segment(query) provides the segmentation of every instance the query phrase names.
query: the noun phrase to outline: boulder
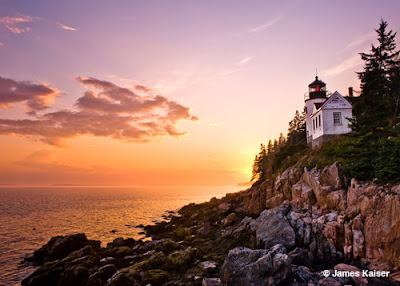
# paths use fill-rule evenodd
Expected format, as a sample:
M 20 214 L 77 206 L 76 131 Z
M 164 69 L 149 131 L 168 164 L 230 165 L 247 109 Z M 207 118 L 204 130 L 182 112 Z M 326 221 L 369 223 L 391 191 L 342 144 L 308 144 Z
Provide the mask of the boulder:
M 283 245 L 289 249 L 293 248 L 295 244 L 295 233 L 288 220 L 286 216 L 288 212 L 288 205 L 281 205 L 281 206 L 271 210 L 264 210 L 259 217 L 255 220 L 254 225 L 258 245 L 259 245 L 265 248 L 269 248 L 274 245 L 279 244 Z
M 90 241 L 87 239 L 85 234 L 82 233 L 78 234 L 63 236 L 57 236 L 50 239 L 48 243 L 43 246 L 38 250 L 34 252 L 33 257 L 33 261 L 37 264 L 42 264 L 47 261 L 52 261 L 62 259 L 67 256 L 74 251 L 82 248 L 89 244 L 98 246 L 100 246 L 100 242 L 96 245 L 96 241 Z
M 97 269 L 99 261 L 97 254 L 91 245 L 86 245 L 86 246 L 69 254 L 69 255 L 61 260 L 57 260 L 44 263 L 43 265 L 34 271 L 31 275 L 24 279 L 21 283 L 24 286 L 47 285 L 57 285 L 58 281 L 60 281 L 61 285 L 80 285 L 88 278 L 90 273 Z
M 177 267 L 181 267 L 186 265 L 190 263 L 191 262 L 193 258 L 191 253 L 189 251 L 183 250 L 179 250 L 171 253 L 168 257 L 169 262 Z
M 344 173 L 341 167 L 338 163 L 339 162 L 335 162 L 335 163 L 329 166 L 326 166 L 321 172 L 320 177 L 319 175 L 319 180 L 322 186 L 331 186 L 335 189 L 337 190 L 342 189 L 347 187 L 346 184 L 346 179 L 344 175 Z
M 108 265 L 103 266 L 99 268 L 97 274 L 98 272 L 99 278 L 100 276 L 103 280 L 107 281 L 107 279 L 111 277 L 117 270 L 116 266 L 112 264 L 108 264 Z
M 221 271 L 221 281 L 226 284 L 232 286 L 259 286 L 278 285 L 284 281 L 287 278 L 291 271 L 291 259 L 287 254 L 285 247 L 282 245 L 278 244 L 267 250 L 263 249 L 253 250 L 244 247 L 240 247 L 230 250 L 223 264 Z

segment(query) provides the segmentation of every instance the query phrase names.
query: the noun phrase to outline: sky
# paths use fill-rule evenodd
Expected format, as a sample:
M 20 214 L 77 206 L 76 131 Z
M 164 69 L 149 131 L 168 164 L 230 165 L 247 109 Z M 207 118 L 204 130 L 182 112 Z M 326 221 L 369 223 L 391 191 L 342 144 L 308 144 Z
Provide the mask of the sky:
M 327 85 L 327 90 L 347 95 L 349 85 L 359 92 L 359 82 L 356 72 L 362 70 L 363 64 L 358 53 L 367 52 L 376 41 L 376 30 L 381 19 L 387 21 L 391 30 L 400 31 L 400 2 L 388 0 L 376 1 L 355 0 L 351 1 L 291 0 L 286 1 L 244 0 L 152 0 L 148 1 L 132 0 L 59 0 L 1 0 L 0 8 L 0 184 L 35 185 L 71 184 L 84 185 L 234 185 L 250 181 L 252 163 L 260 145 L 286 134 L 288 125 L 296 110 L 302 110 L 308 86 L 317 74 Z

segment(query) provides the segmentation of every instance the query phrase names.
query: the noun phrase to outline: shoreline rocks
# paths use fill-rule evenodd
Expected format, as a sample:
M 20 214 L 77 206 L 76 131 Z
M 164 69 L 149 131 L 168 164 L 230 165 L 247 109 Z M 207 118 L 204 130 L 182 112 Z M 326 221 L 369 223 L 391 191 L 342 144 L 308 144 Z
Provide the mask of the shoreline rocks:
M 136 241 L 130 238 L 118 238 L 103 248 L 98 241 L 88 240 L 84 234 L 54 237 L 27 260 L 39 266 L 31 275 L 22 281 L 22 286 L 47 285 L 80 285 L 84 286 L 117 285 L 179 285 L 291 285 L 295 286 L 318 285 L 399 285 L 400 269 L 400 186 L 378 186 L 370 182 L 362 183 L 352 180 L 348 187 L 339 164 L 334 164 L 323 169 L 299 170 L 297 165 L 287 169 L 273 181 L 265 181 L 239 193 L 228 194 L 222 199 L 213 198 L 207 203 L 185 205 L 178 213 L 169 215 L 169 220 L 143 227 L 151 241 Z M 390 278 L 356 277 L 333 277 L 334 271 L 363 271 L 391 271 Z

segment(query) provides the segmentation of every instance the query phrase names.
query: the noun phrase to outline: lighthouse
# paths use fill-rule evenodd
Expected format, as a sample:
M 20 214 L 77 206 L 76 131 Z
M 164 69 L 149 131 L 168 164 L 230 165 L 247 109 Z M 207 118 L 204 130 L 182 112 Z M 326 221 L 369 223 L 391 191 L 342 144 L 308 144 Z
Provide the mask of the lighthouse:
M 305 94 L 305 109 L 307 118 L 306 122 L 306 126 L 307 144 L 312 143 L 313 138 L 312 133 L 313 129 L 312 126 L 312 122 L 310 119 L 313 113 L 314 106 L 320 107 L 326 101 L 327 97 L 326 85 L 323 81 L 319 80 L 318 76 L 316 76 L 314 81 L 308 85 L 309 92 Z
M 326 84 L 316 76 L 314 81 L 308 85 L 309 91 L 305 95 L 306 126 L 307 144 L 310 144 L 313 148 L 320 146 L 321 143 L 327 141 L 336 136 L 343 134 L 350 133 L 351 131 L 349 118 L 352 118 L 352 106 L 350 102 L 338 92 L 336 90 L 333 94 L 327 93 Z M 352 95 L 349 88 L 349 97 L 353 96 Z

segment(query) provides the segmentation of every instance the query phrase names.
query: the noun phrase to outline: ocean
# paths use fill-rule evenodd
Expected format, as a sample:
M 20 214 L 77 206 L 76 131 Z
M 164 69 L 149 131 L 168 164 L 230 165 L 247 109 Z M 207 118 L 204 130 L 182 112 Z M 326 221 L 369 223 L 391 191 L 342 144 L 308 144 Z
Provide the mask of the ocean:
M 80 233 L 85 233 L 88 239 L 100 240 L 103 246 L 119 237 L 139 239 L 144 237 L 137 225 L 146 225 L 161 221 L 168 215 L 168 211 L 176 211 L 183 206 L 189 203 L 199 203 L 207 201 L 213 197 L 220 198 L 226 194 L 239 191 L 244 187 L 190 187 L 173 186 L 169 187 L 0 187 L 0 285 L 20 285 L 21 280 L 26 277 L 34 270 L 33 266 L 21 263 L 25 257 L 32 255 L 33 251 L 39 248 L 53 236 Z

